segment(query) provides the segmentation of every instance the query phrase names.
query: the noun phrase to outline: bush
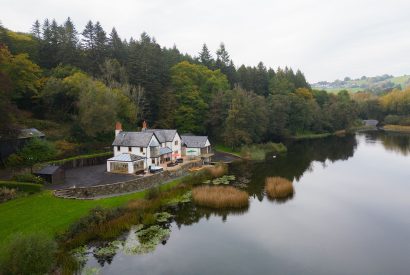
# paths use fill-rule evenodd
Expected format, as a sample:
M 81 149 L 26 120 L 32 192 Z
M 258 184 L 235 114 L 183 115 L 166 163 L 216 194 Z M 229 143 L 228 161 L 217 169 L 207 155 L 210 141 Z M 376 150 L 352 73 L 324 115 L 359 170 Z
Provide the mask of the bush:
M 14 176 L 13 179 L 14 180 L 18 182 L 34 183 L 39 184 L 43 184 L 45 183 L 44 179 L 38 176 L 36 176 L 30 173 L 22 173 L 24 174 L 19 174 Z
M 16 167 L 23 166 L 24 164 L 24 159 L 18 155 L 16 154 L 12 154 L 7 158 L 6 162 L 6 166 L 9 167 Z
M 15 189 L 21 192 L 34 193 L 39 192 L 42 190 L 43 186 L 39 184 L 30 183 L 26 183 L 10 181 L 0 181 L 0 187 L 4 187 L 12 189 Z
M 56 243 L 51 239 L 43 235 L 37 233 L 32 235 L 24 236 L 20 234 L 15 236 L 5 250 L 5 252 L 0 262 L 0 273 L 5 274 L 15 274 L 22 275 L 26 274 L 33 275 L 37 274 L 41 275 L 49 273 L 55 265 L 55 255 L 57 247 Z
M 294 192 L 293 186 L 292 182 L 287 179 L 280 177 L 267 177 L 265 181 L 265 191 L 270 199 L 276 199 L 281 200 L 286 199 L 293 196 Z
M 15 189 L 10 189 L 5 187 L 1 187 L 0 190 L 0 202 L 5 202 L 9 200 L 13 199 L 17 197 L 17 193 Z
M 158 198 L 160 194 L 160 190 L 159 187 L 153 187 L 149 189 L 148 188 L 147 194 L 146 192 L 145 197 L 147 200 L 154 199 Z
M 384 118 L 384 122 L 387 124 L 391 124 L 398 125 L 401 119 L 401 117 L 397 115 L 388 115 Z
M 211 186 L 201 186 L 193 189 L 192 192 L 192 197 L 195 203 L 199 205 L 208 207 L 213 208 L 221 209 L 226 208 L 240 208 L 247 207 L 249 203 L 248 193 L 244 191 L 239 190 L 233 187 Z

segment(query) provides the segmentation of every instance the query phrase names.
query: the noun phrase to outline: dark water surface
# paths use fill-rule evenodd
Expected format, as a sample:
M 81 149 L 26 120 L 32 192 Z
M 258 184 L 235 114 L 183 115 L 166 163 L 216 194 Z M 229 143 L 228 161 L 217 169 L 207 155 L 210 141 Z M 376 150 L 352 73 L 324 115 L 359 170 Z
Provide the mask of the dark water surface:
M 410 136 L 372 132 L 342 138 L 338 137 L 298 142 L 288 145 L 288 155 L 269 159 L 264 162 L 243 162 L 232 166 L 230 173 L 251 180 L 247 189 L 251 197 L 249 208 L 239 212 L 214 213 L 205 209 L 198 209 L 189 203 L 176 213 L 175 219 L 171 224 L 171 235 L 165 245 L 160 244 L 154 252 L 143 255 L 129 255 L 119 251 L 110 263 L 106 262 L 102 267 L 93 256 L 89 256 L 87 268 L 98 268 L 101 274 L 410 274 Z M 295 195 L 282 203 L 268 200 L 263 193 L 265 178 L 270 176 L 281 176 L 293 180 Z

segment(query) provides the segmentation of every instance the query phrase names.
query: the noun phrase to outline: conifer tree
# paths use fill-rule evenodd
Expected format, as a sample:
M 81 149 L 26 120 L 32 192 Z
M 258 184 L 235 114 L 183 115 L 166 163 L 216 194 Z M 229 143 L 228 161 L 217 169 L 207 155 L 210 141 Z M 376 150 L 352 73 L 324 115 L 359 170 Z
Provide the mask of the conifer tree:
M 210 69 L 212 69 L 214 64 L 213 65 L 214 61 L 208 48 L 206 44 L 204 43 L 201 51 L 199 54 L 199 60 L 201 63 L 203 65 L 209 68 Z

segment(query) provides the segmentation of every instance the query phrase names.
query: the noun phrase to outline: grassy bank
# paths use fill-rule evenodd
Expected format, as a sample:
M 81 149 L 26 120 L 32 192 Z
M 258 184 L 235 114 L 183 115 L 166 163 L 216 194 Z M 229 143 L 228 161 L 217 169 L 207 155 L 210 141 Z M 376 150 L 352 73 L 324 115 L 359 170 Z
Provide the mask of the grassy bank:
M 299 134 L 295 134 L 297 135 L 290 137 L 293 139 L 298 140 L 313 139 L 329 137 L 330 136 L 334 134 L 330 133 L 321 133 L 317 134 L 311 133 L 303 133 Z
M 230 147 L 220 144 L 218 144 L 214 147 L 216 151 L 222 152 L 234 155 L 234 156 L 241 157 L 240 152 L 240 150 L 234 149 Z
M 51 191 L 43 191 L 39 193 L 0 204 L 0 252 L 7 243 L 12 235 L 16 233 L 28 234 L 35 232 L 42 232 L 48 235 L 53 236 L 67 229 L 73 222 L 86 215 L 93 208 L 99 206 L 109 208 L 123 205 L 133 199 L 141 198 L 145 196 L 146 191 L 115 197 L 96 200 L 73 200 L 57 198 L 53 196 Z M 161 186 L 161 189 L 167 189 L 179 183 L 182 179 L 178 179 Z
M 410 126 L 394 125 L 386 125 L 382 128 L 386 131 L 397 132 L 406 133 L 410 133 Z
M 253 160 L 264 160 L 267 153 L 283 153 L 287 151 L 286 146 L 281 143 L 268 142 L 264 144 L 255 144 L 245 145 L 238 149 L 234 149 L 223 145 L 216 145 L 215 148 L 218 151 L 230 154 L 244 159 Z

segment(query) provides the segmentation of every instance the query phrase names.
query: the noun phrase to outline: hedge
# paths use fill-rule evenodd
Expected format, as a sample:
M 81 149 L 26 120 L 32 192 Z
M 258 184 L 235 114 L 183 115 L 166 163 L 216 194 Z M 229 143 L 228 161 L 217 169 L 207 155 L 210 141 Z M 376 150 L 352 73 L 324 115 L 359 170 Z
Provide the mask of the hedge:
M 0 188 L 5 187 L 11 189 L 16 189 L 22 192 L 33 193 L 39 192 L 43 189 L 43 185 L 39 184 L 30 183 L 26 183 L 10 181 L 0 181 Z

